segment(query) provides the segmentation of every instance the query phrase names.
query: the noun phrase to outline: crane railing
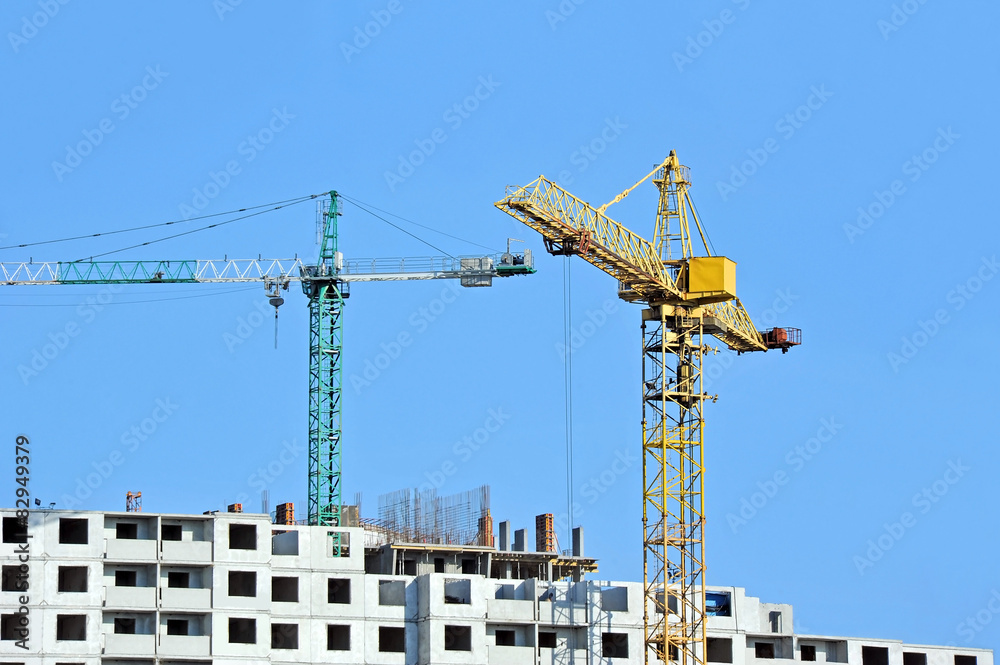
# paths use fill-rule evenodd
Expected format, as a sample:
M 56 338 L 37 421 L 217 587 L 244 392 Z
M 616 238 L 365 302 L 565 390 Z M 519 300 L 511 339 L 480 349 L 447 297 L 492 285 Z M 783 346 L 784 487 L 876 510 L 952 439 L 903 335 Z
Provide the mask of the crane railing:
M 486 259 L 487 270 L 492 269 L 493 259 L 489 257 L 408 257 L 406 258 L 344 259 L 339 272 L 343 275 L 363 275 L 387 273 L 456 272 L 463 269 L 463 261 L 467 259 Z

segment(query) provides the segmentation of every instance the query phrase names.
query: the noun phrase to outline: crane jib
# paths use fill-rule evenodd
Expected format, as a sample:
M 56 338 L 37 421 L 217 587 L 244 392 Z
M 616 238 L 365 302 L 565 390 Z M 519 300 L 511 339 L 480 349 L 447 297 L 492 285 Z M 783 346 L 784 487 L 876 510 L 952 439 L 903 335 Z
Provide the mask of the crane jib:
M 534 270 L 530 249 L 522 253 L 467 257 L 423 257 L 399 259 L 366 259 L 344 260 L 340 270 L 332 274 L 318 274 L 317 266 L 307 265 L 299 258 L 281 259 L 165 260 L 133 261 L 0 262 L 0 285 L 131 284 L 170 283 L 247 283 L 282 284 L 335 279 L 339 281 L 402 281 L 432 279 L 472 279 L 533 274 Z
M 55 281 L 60 284 L 82 284 L 91 283 L 114 284 L 157 283 L 198 283 L 197 273 L 198 261 L 122 261 L 100 262 L 58 262 Z

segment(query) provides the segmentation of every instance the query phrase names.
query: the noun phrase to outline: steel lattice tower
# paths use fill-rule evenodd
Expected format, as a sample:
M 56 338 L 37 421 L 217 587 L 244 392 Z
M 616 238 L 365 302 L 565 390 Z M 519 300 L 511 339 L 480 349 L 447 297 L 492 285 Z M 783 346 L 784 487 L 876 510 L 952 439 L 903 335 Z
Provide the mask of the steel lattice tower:
M 344 283 L 339 281 L 337 268 L 339 200 L 336 192 L 332 192 L 329 206 L 320 219 L 320 253 L 316 266 L 308 267 L 312 279 L 302 282 L 303 290 L 309 298 L 310 321 L 309 406 L 308 520 L 311 525 L 340 526 L 342 504 L 341 489 L 342 373 Z
M 704 583 L 703 423 L 701 382 L 703 349 L 701 345 L 703 328 L 701 319 L 666 314 L 667 307 L 654 307 L 643 311 L 643 517 L 646 648 L 646 663 L 652 653 L 665 662 L 669 660 L 684 665 L 702 664 L 704 651 Z

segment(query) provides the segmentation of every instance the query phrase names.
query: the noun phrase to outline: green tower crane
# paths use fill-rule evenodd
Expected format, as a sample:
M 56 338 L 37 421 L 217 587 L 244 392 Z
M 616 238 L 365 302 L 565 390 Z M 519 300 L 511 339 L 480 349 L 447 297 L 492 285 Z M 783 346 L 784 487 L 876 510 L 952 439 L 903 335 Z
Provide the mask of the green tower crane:
M 531 251 L 484 256 L 357 260 L 345 261 L 338 245 L 338 219 L 342 214 L 338 192 L 332 191 L 318 214 L 320 254 L 315 264 L 306 264 L 300 259 L 96 261 L 0 263 L 0 285 L 16 286 L 25 285 L 236 283 L 262 282 L 273 306 L 278 307 L 285 301 L 279 293 L 293 282 L 300 282 L 310 308 L 308 524 L 330 526 L 342 525 L 342 472 L 341 461 L 342 411 L 343 310 L 351 282 L 374 282 L 440 279 L 459 279 L 463 287 L 491 287 L 493 278 L 535 273 Z

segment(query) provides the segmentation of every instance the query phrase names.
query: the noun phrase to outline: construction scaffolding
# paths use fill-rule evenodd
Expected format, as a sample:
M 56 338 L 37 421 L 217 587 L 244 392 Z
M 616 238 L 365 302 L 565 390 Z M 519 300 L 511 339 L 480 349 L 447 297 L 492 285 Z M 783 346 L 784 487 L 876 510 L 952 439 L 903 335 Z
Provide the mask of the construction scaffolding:
M 378 519 L 373 521 L 365 520 L 365 526 L 371 531 L 375 531 L 384 542 L 399 542 L 433 544 L 490 546 L 493 542 L 492 521 L 490 510 L 490 489 L 487 484 L 476 489 L 453 495 L 439 497 L 435 489 L 420 491 L 416 489 L 406 489 L 382 495 L 379 499 Z
M 547 513 L 536 516 L 536 551 L 543 552 L 557 552 L 554 522 L 554 517 L 552 513 Z

